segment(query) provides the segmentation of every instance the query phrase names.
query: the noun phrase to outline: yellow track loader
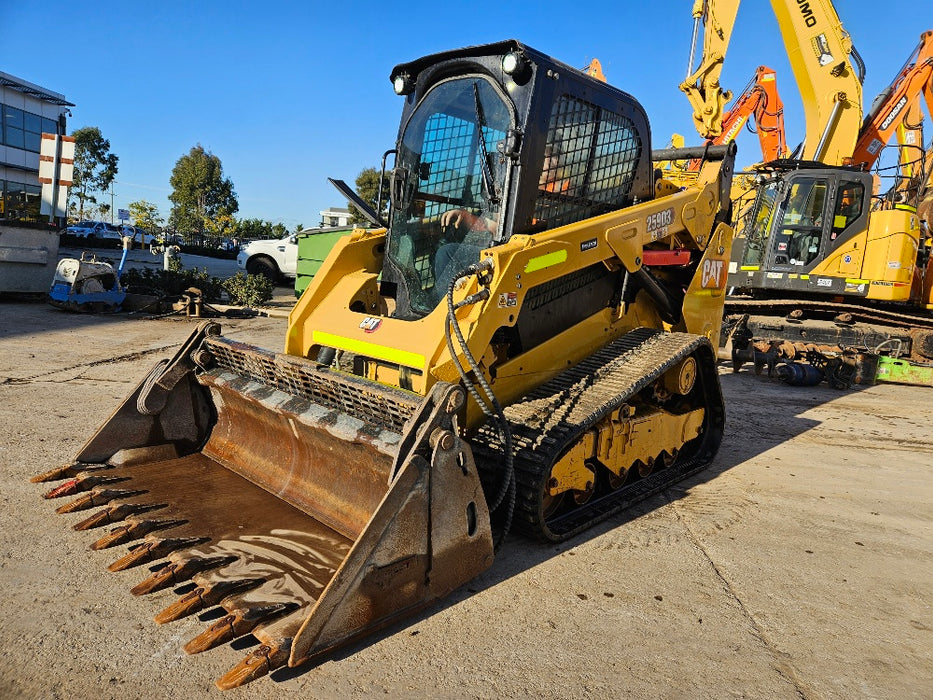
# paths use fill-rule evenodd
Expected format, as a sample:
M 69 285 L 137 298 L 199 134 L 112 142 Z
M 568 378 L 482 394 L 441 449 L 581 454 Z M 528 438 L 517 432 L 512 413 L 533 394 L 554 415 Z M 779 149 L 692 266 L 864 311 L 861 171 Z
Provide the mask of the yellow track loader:
M 162 624 L 219 605 L 224 615 L 184 647 L 193 654 L 252 633 L 259 645 L 217 685 L 232 688 L 287 664 L 293 667 L 415 612 L 485 571 L 510 527 L 546 541 L 561 541 L 710 463 L 723 436 L 724 410 L 715 363 L 731 240 L 729 201 L 734 145 L 651 153 L 648 118 L 635 98 L 514 40 L 433 55 L 395 67 L 390 78 L 404 105 L 389 183 L 390 205 L 385 223 L 378 210 L 357 202 L 377 227 L 357 230 L 338 243 L 292 311 L 282 354 L 225 338 L 216 324 L 201 325 L 172 359 L 160 361 L 69 464 L 35 479 L 61 482 L 47 496 L 75 496 L 60 512 L 85 511 L 75 529 L 102 528 L 95 550 L 129 544 L 109 566 L 115 571 L 145 565 L 134 595 L 177 586 L 178 599 L 155 617 Z M 659 178 L 652 161 L 705 157 L 697 183 L 682 191 Z

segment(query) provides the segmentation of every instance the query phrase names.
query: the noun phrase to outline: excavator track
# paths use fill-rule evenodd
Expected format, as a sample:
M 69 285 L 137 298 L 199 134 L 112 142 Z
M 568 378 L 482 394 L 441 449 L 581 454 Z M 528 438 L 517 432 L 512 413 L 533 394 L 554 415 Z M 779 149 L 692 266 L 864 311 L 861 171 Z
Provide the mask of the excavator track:
M 909 308 L 891 310 L 848 303 L 839 303 L 817 300 L 791 299 L 750 299 L 730 297 L 726 299 L 724 315 L 750 314 L 785 315 L 796 310 L 816 314 L 832 316 L 847 314 L 855 321 L 870 323 L 880 323 L 907 329 L 912 328 L 933 329 L 933 315 L 922 315 Z
M 758 351 L 767 353 L 765 346 L 778 344 L 795 349 L 792 353 L 782 351 L 783 355 L 792 359 L 806 350 L 832 355 L 855 352 L 890 353 L 924 363 L 933 358 L 933 315 L 894 305 L 872 306 L 811 299 L 756 299 L 729 297 L 726 302 L 724 313 L 724 331 L 733 335 L 733 360 L 738 366 L 754 357 L 747 342 L 753 342 Z M 761 366 L 762 359 L 757 359 L 756 368 Z M 736 345 L 735 338 L 745 338 Z
M 528 535 L 553 542 L 563 541 L 704 468 L 715 455 L 723 435 L 725 414 L 712 347 L 705 338 L 681 333 L 670 333 L 644 328 L 633 331 L 543 385 L 524 400 L 504 409 L 512 431 L 517 490 L 514 523 L 517 529 Z M 705 414 L 700 434 L 680 450 L 674 463 L 641 477 L 632 468 L 621 488 L 612 489 L 599 483 L 592 498 L 582 506 L 573 504 L 547 516 L 544 500 L 552 466 L 567 450 L 606 416 L 627 402 L 643 404 L 646 400 L 642 395 L 670 368 L 692 355 L 697 361 L 698 377 L 689 397 L 691 408 L 703 406 Z M 488 474 L 502 459 L 496 431 L 486 426 L 473 441 L 479 462 L 484 463 Z

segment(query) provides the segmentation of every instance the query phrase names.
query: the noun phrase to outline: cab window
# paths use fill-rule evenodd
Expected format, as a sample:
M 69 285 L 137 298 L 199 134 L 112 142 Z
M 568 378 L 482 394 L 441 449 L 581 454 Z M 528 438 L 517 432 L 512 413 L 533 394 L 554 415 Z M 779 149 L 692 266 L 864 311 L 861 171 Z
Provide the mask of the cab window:
M 775 267 L 788 266 L 792 269 L 809 267 L 819 255 L 824 221 L 824 208 L 828 186 L 826 180 L 811 178 L 798 178 L 791 183 L 785 201 L 784 213 L 780 228 L 776 235 L 774 261 Z
M 832 221 L 832 227 L 830 239 L 834 240 L 852 226 L 861 214 L 864 198 L 864 185 L 859 182 L 844 182 L 840 184 Z

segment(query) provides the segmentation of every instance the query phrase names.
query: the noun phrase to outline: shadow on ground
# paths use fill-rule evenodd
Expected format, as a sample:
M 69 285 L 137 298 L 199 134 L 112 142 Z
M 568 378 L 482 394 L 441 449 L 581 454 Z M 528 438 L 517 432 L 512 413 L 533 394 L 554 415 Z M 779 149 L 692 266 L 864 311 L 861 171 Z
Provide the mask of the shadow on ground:
M 713 480 L 721 475 L 818 426 L 820 422 L 801 415 L 816 407 L 846 395 L 846 392 L 820 385 L 815 387 L 792 387 L 776 379 L 756 375 L 752 372 L 728 373 L 724 364 L 720 366 L 720 377 L 727 408 L 727 421 L 723 442 L 713 462 L 703 470 L 611 517 L 561 544 L 535 542 L 518 535 L 510 535 L 498 553 L 491 568 L 444 599 L 405 619 L 350 645 L 300 667 L 279 669 L 269 676 L 279 683 L 300 676 L 329 660 L 348 658 L 369 645 L 408 629 L 415 635 L 418 623 L 467 599 L 606 533 L 684 497 L 696 486 Z M 741 404 L 741 414 L 729 408 Z M 749 402 L 748 395 L 754 395 L 758 400 Z M 857 391 L 865 388 L 857 386 L 848 391 Z

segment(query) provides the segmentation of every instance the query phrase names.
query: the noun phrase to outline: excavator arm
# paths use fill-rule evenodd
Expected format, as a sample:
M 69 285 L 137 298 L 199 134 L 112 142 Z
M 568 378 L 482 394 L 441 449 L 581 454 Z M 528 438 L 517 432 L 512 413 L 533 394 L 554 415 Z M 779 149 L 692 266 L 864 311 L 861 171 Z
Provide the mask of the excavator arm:
M 755 129 L 760 143 L 763 159 L 768 161 L 786 157 L 788 152 L 784 124 L 783 103 L 777 90 L 775 71 L 765 66 L 759 66 L 753 78 L 740 96 L 735 105 L 727 114 L 723 122 L 723 134 L 711 141 L 715 144 L 726 143 L 735 138 L 738 132 L 750 117 L 754 117 Z
M 712 139 L 722 134 L 725 105 L 732 99 L 732 92 L 722 90 L 719 80 L 733 29 L 739 5 L 739 0 L 695 0 L 692 11 L 694 26 L 687 77 L 679 88 L 684 92 L 694 109 L 693 120 L 698 133 L 705 139 Z M 695 51 L 701 22 L 704 26 L 702 55 L 698 67 L 694 70 Z
M 836 166 L 851 155 L 859 132 L 862 116 L 861 85 L 864 71 L 861 61 L 830 0 L 772 0 L 771 4 L 804 103 L 807 140 L 801 157 Z M 732 94 L 721 89 L 719 79 L 738 10 L 739 0 L 697 0 L 693 5 L 694 31 L 688 71 L 692 70 L 700 23 L 704 23 L 703 52 L 696 70 L 689 74 L 680 87 L 694 107 L 694 124 L 702 137 L 712 139 L 723 131 L 723 108 Z
M 852 163 L 869 170 L 878 159 L 884 147 L 898 128 L 904 123 L 906 118 L 918 108 L 921 94 L 925 100 L 928 113 L 933 116 L 933 31 L 927 31 L 920 35 L 920 42 L 892 82 L 876 99 L 863 125 L 853 153 Z

